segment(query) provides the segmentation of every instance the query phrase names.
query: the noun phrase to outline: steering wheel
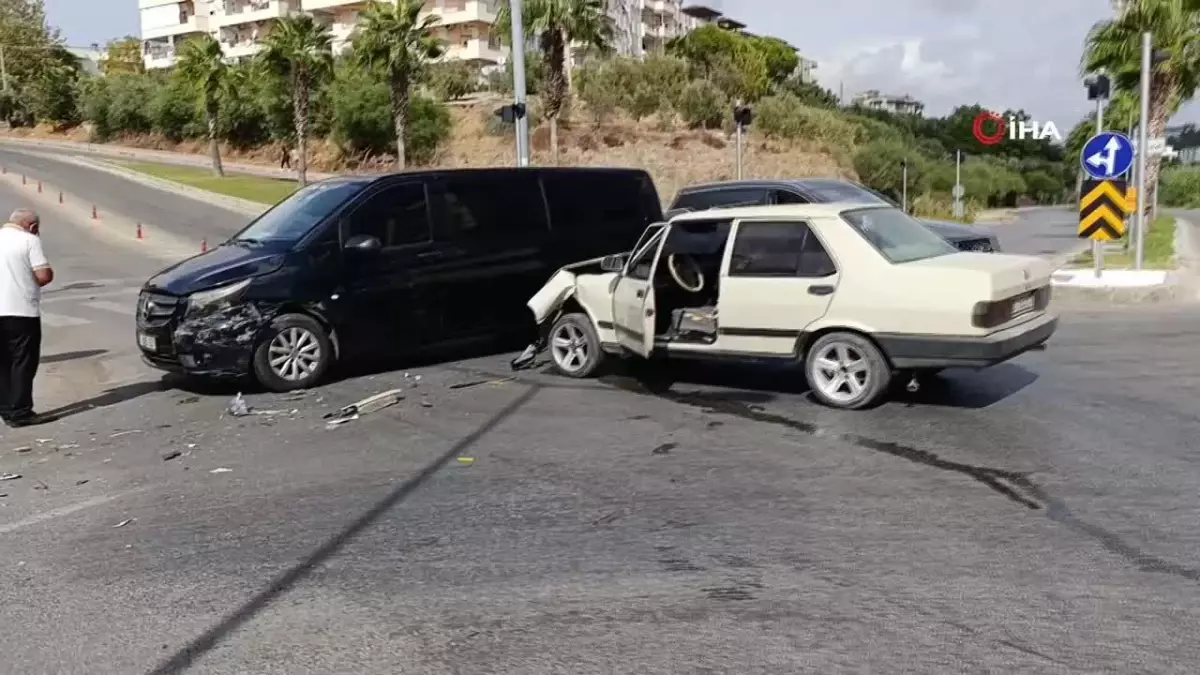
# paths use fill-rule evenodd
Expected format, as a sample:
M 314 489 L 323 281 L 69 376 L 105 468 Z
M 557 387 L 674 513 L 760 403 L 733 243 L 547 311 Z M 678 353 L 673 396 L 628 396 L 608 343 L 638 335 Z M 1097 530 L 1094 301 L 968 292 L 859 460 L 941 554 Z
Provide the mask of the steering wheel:
M 684 254 L 670 254 L 667 260 L 669 272 L 674 281 L 683 289 L 693 293 L 697 293 L 703 290 L 705 282 L 703 273 L 699 265 L 691 256 Z M 685 278 L 695 279 L 692 283 L 688 283 Z

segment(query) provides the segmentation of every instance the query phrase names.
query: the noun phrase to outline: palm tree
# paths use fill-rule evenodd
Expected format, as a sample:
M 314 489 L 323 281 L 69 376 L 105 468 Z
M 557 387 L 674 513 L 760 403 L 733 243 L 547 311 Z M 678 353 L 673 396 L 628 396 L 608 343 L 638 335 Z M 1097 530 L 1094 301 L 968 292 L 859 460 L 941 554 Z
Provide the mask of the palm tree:
M 1151 74 L 1148 127 L 1150 138 L 1163 137 L 1169 119 L 1183 101 L 1191 100 L 1200 85 L 1200 4 L 1193 0 L 1139 0 L 1129 4 L 1118 18 L 1095 25 L 1087 37 L 1080 68 L 1086 72 L 1105 71 L 1111 75 L 1118 91 L 1139 92 L 1142 34 L 1151 32 L 1155 50 L 1163 57 L 1155 60 Z M 1140 196 L 1144 211 L 1151 212 L 1161 166 L 1161 157 L 1147 156 L 1145 195 Z
M 230 84 L 228 67 L 225 61 L 220 43 L 210 35 L 203 34 L 184 43 L 174 75 L 194 87 L 199 97 L 199 102 L 206 116 L 210 155 L 214 174 L 220 177 L 224 176 L 219 144 L 219 118 L 221 97 Z
M 406 167 L 405 132 L 409 117 L 412 89 L 424 73 L 429 62 L 442 56 L 444 50 L 441 41 L 433 36 L 433 30 L 439 19 L 435 16 L 419 17 L 422 7 L 422 0 L 397 0 L 393 2 L 371 2 L 362 13 L 360 27 L 353 40 L 354 57 L 362 65 L 385 75 L 389 87 L 391 108 L 397 145 L 396 166 L 399 171 Z
M 556 164 L 558 157 L 557 120 L 565 104 L 569 91 L 566 60 L 569 45 L 578 44 L 604 52 L 610 51 L 613 37 L 613 28 L 605 9 L 604 0 L 526 0 L 522 6 L 525 33 L 536 40 L 546 64 L 546 76 L 543 95 L 544 116 L 549 120 L 552 157 Z M 507 3 L 501 6 L 495 25 L 503 38 L 511 42 L 511 7 Z
M 297 170 L 298 180 L 301 185 L 307 185 L 307 133 L 310 119 L 310 102 L 312 90 L 332 72 L 333 62 L 330 31 L 327 26 L 314 20 L 312 16 L 302 14 L 280 18 L 263 42 L 263 48 L 260 57 L 264 65 L 272 71 L 288 79 L 290 84 L 297 148 Z

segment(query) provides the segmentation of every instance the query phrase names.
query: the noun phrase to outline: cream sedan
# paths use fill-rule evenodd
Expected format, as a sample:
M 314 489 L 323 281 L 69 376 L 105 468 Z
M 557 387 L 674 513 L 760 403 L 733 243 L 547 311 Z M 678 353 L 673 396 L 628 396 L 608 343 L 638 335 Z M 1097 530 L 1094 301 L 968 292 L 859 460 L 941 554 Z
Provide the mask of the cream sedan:
M 949 367 L 984 368 L 1045 344 L 1057 327 L 1057 317 L 1049 311 L 1051 266 L 1041 258 L 1007 254 L 962 252 L 898 209 L 886 205 L 824 204 L 748 207 L 688 213 L 649 227 L 630 254 L 588 261 L 561 268 L 527 304 L 542 330 L 541 339 L 513 364 L 515 368 L 547 348 L 558 373 L 575 378 L 591 376 L 608 356 L 691 358 L 774 359 L 802 363 L 813 395 L 828 406 L 856 410 L 882 402 L 897 377 L 912 378 Z

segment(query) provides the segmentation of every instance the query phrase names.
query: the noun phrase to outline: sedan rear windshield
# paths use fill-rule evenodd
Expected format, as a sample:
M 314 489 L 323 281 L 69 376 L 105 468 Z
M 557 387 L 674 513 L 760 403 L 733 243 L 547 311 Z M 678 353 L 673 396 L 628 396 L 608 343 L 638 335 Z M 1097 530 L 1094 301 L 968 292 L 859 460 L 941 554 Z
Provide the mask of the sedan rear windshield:
M 257 243 L 280 242 L 295 242 L 300 240 L 336 209 L 363 190 L 368 183 L 364 181 L 333 180 L 314 183 L 302 188 L 261 215 L 234 237 L 234 241 Z
M 872 208 L 846 211 L 840 215 L 850 226 L 870 243 L 891 263 L 905 263 L 955 253 L 958 249 L 917 221 L 898 209 L 884 208 Z

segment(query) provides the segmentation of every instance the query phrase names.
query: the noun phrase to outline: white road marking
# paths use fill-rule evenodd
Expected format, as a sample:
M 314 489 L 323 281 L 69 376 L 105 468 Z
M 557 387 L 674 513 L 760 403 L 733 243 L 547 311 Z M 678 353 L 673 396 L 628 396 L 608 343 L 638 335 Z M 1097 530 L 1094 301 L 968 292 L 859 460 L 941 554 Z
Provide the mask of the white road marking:
M 130 304 L 101 300 L 83 302 L 83 306 L 125 315 L 131 317 L 133 316 L 136 308 L 135 304 Z
M 98 506 L 117 499 L 135 494 L 141 490 L 136 490 L 124 493 L 97 497 L 82 502 L 49 510 L 8 524 L 0 525 L 0 535 L 8 534 L 20 529 L 56 518 L 72 514 L 82 510 Z
M 41 316 L 41 320 L 43 324 L 50 327 L 59 328 L 85 325 L 91 323 L 90 320 L 74 317 L 43 312 Z

